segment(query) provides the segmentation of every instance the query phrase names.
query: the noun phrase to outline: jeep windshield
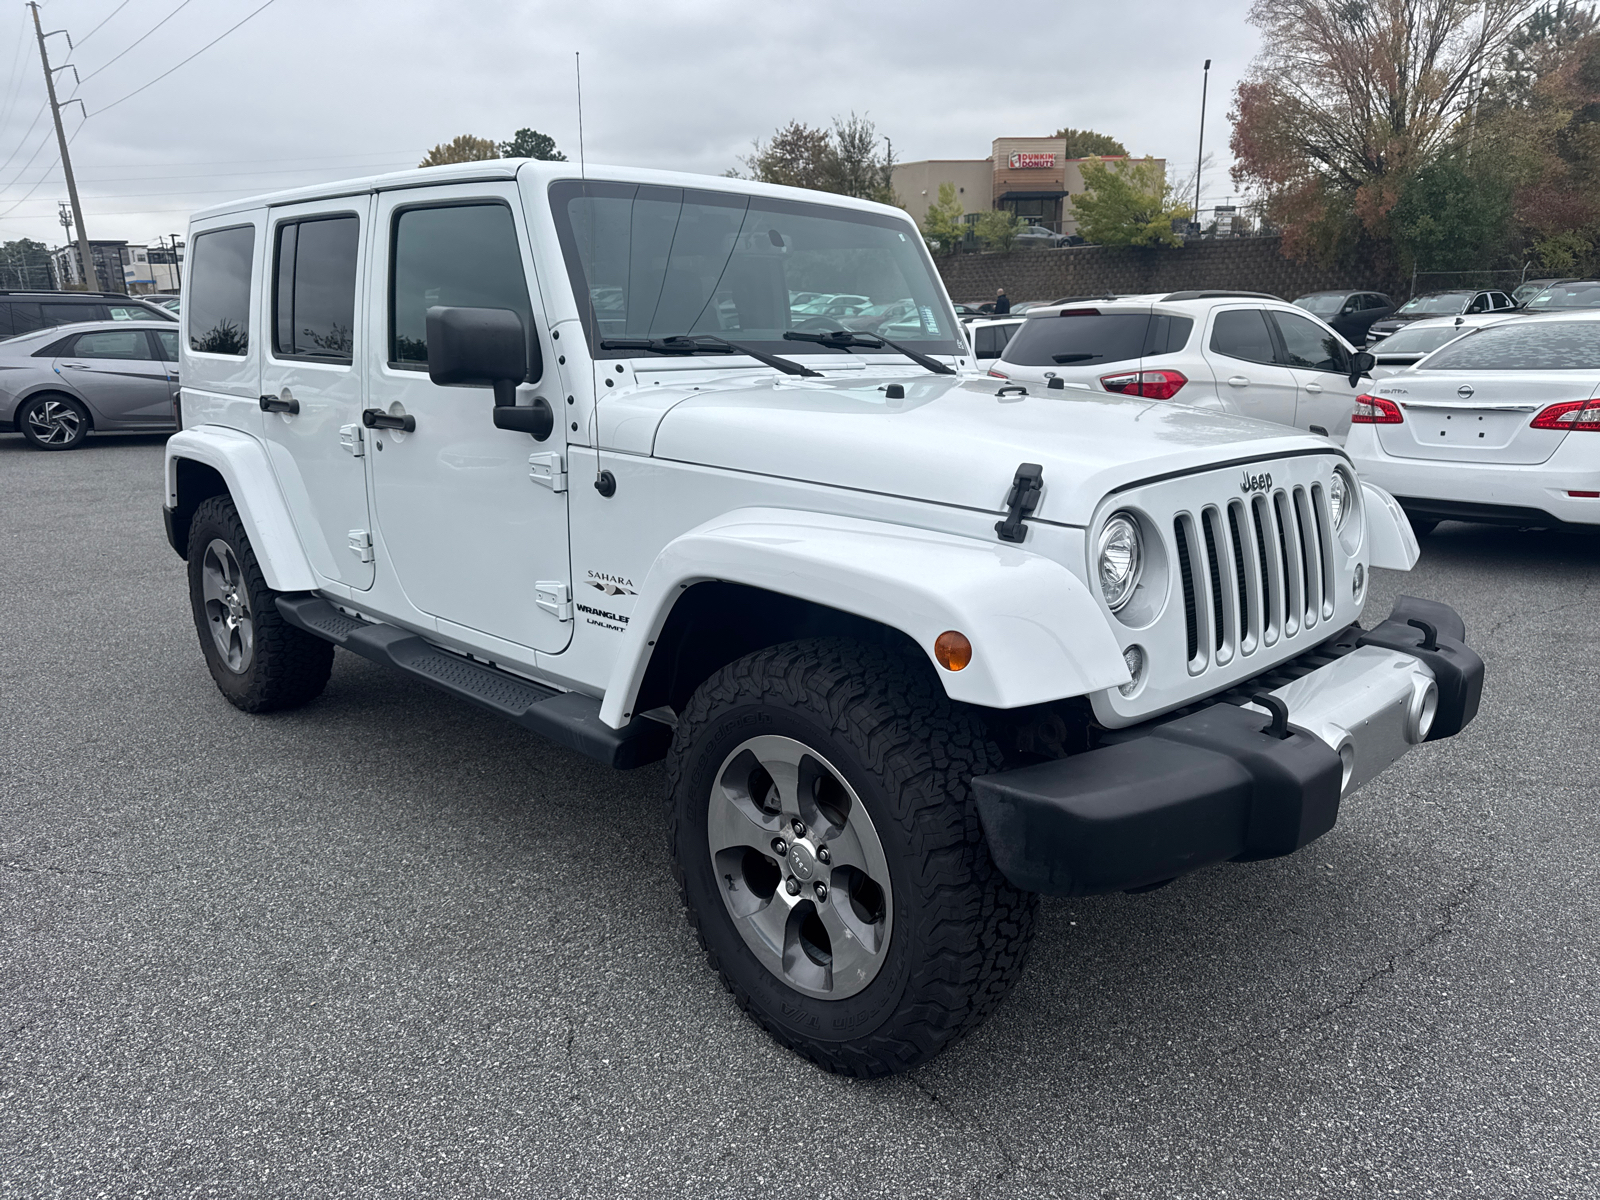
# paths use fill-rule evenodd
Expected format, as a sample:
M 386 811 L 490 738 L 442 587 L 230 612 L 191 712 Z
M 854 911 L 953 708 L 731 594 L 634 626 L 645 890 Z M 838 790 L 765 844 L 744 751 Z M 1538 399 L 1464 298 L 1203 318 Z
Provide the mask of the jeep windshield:
M 823 333 L 846 329 L 879 335 L 923 354 L 967 355 L 967 349 L 920 237 L 908 222 L 885 214 L 729 192 L 567 179 L 550 185 L 550 198 L 569 278 L 579 299 L 589 344 L 598 358 L 627 357 L 638 350 L 604 343 L 704 334 L 731 340 L 765 353 L 796 354 L 796 341 L 784 338 L 788 332 Z M 898 354 L 897 349 L 860 344 L 865 354 Z

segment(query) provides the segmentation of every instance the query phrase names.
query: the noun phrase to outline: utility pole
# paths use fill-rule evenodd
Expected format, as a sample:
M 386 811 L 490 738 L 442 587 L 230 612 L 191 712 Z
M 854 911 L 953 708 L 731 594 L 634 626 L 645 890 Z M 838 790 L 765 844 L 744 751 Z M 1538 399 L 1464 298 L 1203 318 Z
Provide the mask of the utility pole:
M 181 293 L 182 284 L 181 267 L 179 259 L 179 235 L 175 233 L 171 235 L 174 273 L 178 289 Z
M 46 36 L 40 22 L 38 4 L 30 0 L 28 6 L 32 11 L 51 111 L 58 140 L 61 161 L 78 240 L 78 252 L 85 284 L 89 283 L 95 272 L 70 159 L 67 140 L 64 130 L 45 41 Z M 68 34 L 69 49 L 72 43 Z
M 1200 216 L 1201 178 L 1203 167 L 1203 148 L 1205 113 L 1211 59 L 1204 60 L 1202 100 L 1200 113 L 1199 136 L 1195 188 L 1194 214 L 1193 221 L 1198 225 Z

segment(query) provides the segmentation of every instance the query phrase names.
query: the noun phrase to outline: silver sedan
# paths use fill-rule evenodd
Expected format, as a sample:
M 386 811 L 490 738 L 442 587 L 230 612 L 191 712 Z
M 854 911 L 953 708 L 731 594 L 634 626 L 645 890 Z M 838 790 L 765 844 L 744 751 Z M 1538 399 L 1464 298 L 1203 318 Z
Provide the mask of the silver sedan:
M 0 428 L 20 432 L 36 449 L 61 450 L 79 447 L 90 431 L 164 431 L 174 429 L 178 383 L 178 331 L 169 321 L 93 321 L 36 331 L 0 341 Z

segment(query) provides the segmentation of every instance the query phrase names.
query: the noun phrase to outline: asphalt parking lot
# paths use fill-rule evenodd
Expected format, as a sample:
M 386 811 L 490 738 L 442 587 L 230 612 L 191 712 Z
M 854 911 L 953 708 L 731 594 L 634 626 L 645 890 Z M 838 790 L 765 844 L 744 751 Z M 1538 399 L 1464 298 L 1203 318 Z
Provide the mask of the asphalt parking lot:
M 354 656 L 340 654 L 327 692 L 305 710 L 262 718 L 236 712 L 210 683 L 194 638 L 181 566 L 160 531 L 161 438 L 97 438 L 75 453 L 43 454 L 0 434 L 0 1196 L 552 1196 L 1591 1197 L 1600 1192 L 1600 686 L 1600 538 L 1441 525 L 1410 577 L 1377 571 L 1368 619 L 1402 590 L 1455 603 L 1490 670 L 1480 717 L 1458 740 L 1424 747 L 1346 803 L 1337 829 L 1291 859 L 1210 869 L 1154 893 L 1046 902 L 1026 977 L 986 1027 L 913 1075 L 865 1083 L 826 1076 L 780 1049 L 736 1009 L 699 956 L 671 884 L 660 813 L 661 769 L 617 774 Z

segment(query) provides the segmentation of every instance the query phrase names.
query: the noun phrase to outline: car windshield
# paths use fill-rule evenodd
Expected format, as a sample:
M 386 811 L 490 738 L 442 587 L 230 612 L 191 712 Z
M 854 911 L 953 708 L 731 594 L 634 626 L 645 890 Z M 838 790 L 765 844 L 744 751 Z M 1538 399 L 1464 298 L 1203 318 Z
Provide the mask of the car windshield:
M 633 350 L 599 348 L 599 341 L 709 334 L 724 336 L 764 352 L 794 355 L 804 349 L 783 338 L 787 331 L 824 332 L 850 327 L 842 321 L 875 311 L 891 315 L 886 335 L 924 353 L 966 355 L 965 342 L 919 235 L 904 219 L 866 211 L 725 192 L 567 179 L 551 185 L 550 196 L 568 273 L 576 295 L 591 300 L 582 306 L 585 329 L 599 357 L 628 356 Z M 878 347 L 862 347 L 866 353 L 897 353 Z
M 1458 293 L 1440 293 L 1416 297 L 1400 307 L 1398 313 L 1403 316 L 1414 317 L 1456 315 L 1463 311 L 1476 293 L 1466 292 Z
M 1403 328 L 1380 343 L 1374 352 L 1380 358 L 1396 355 L 1420 355 L 1430 353 L 1467 331 L 1456 325 L 1443 326 L 1426 326 L 1422 328 Z
M 1294 305 L 1319 316 L 1337 315 L 1341 311 L 1345 297 L 1343 293 L 1321 294 L 1304 296 L 1293 301 Z
M 1522 305 L 1539 293 L 1550 286 L 1550 281 L 1535 281 L 1523 284 L 1516 288 L 1512 294 L 1512 299 L 1515 304 Z
M 1550 286 L 1532 298 L 1527 304 L 1527 309 L 1538 311 L 1561 309 L 1579 309 L 1600 308 L 1600 281 L 1580 281 Z
M 1600 370 L 1600 321 L 1572 320 L 1568 321 L 1520 321 L 1483 328 L 1442 349 L 1418 366 L 1426 370 L 1475 371 Z

